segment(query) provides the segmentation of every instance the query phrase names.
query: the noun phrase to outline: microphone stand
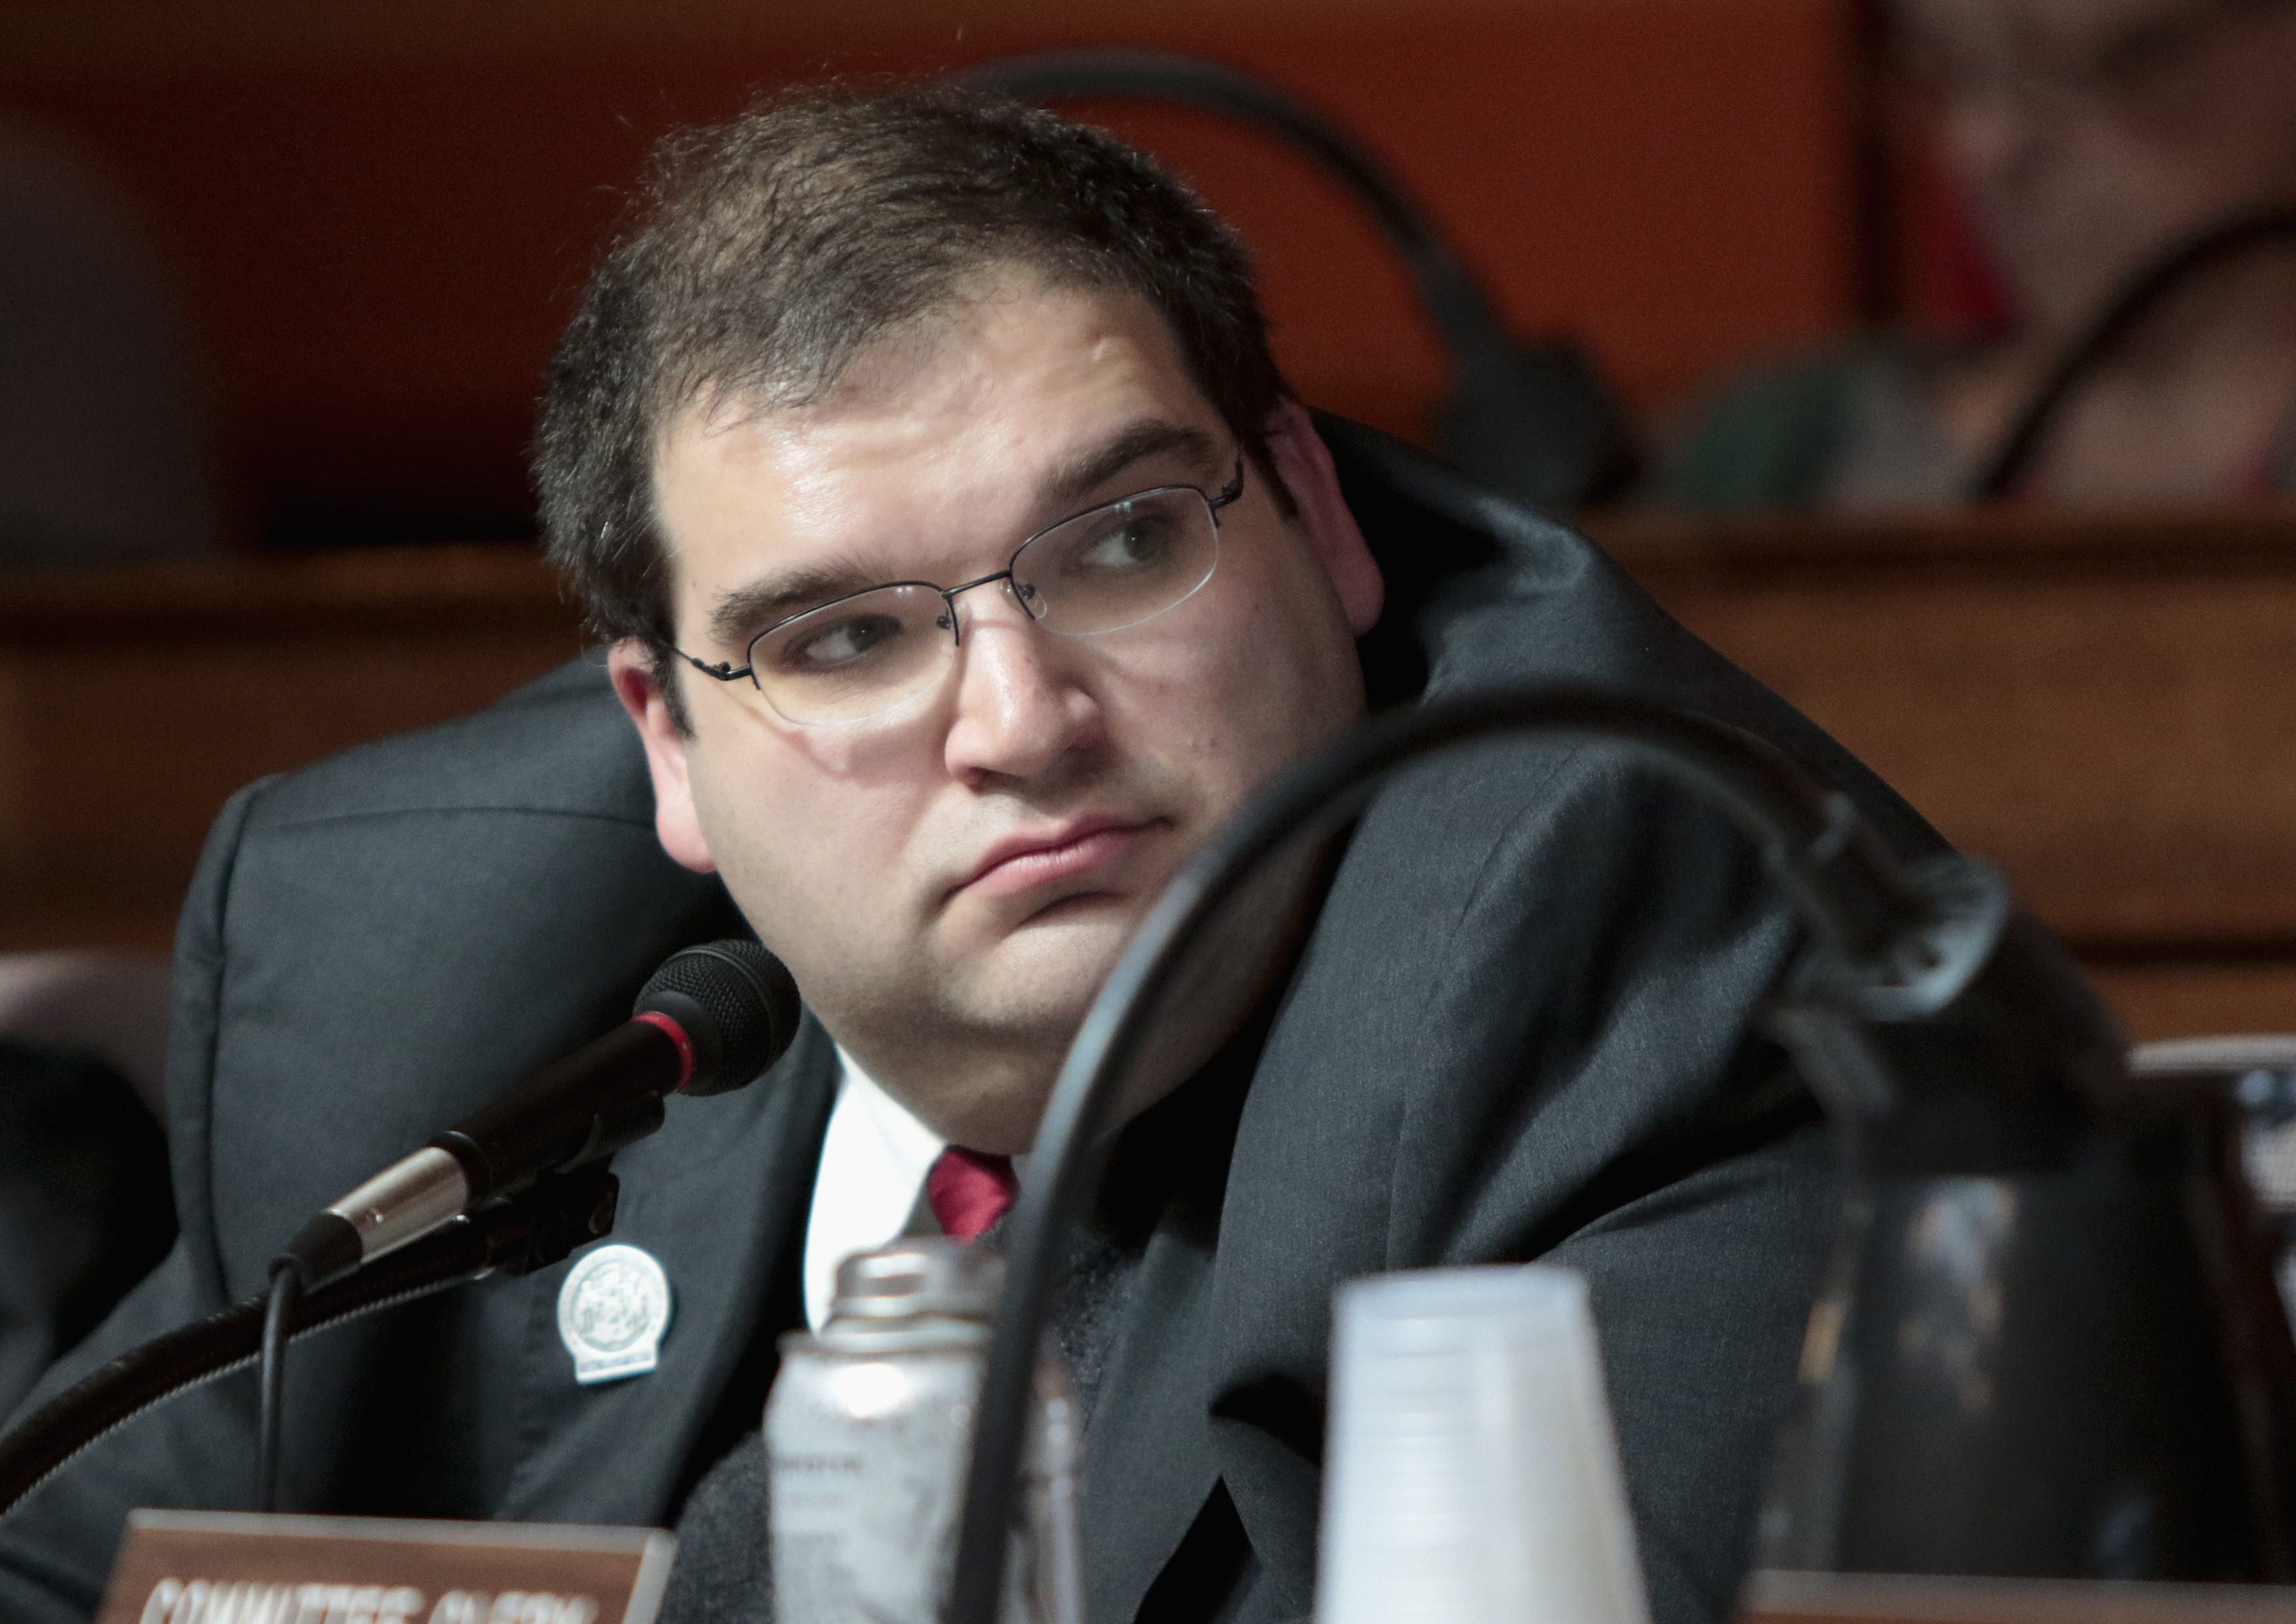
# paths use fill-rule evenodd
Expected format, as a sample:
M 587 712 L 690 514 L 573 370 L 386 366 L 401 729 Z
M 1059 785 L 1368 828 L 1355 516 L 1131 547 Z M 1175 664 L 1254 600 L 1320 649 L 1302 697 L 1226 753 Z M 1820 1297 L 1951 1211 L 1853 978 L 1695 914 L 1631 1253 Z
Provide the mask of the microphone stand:
M 948 1624 L 996 1624 L 1031 1390 L 1055 1271 L 1084 1208 L 1134 1054 L 1145 1050 L 1161 1005 L 1237 887 L 1294 840 L 1330 831 L 1361 810 L 1385 775 L 1423 756 L 1503 734 L 1580 734 L 1627 746 L 1747 831 L 1812 934 L 1772 1023 L 1824 1103 L 1849 1153 L 1852 1187 L 2032 1182 L 2087 1158 L 2117 1176 L 2150 1177 L 2157 1162 L 2129 1156 L 2114 1124 L 2145 1106 L 2127 1079 L 2122 1037 L 2062 947 L 2013 906 L 2004 884 L 1984 865 L 1952 855 L 1903 868 L 1841 793 L 1823 789 L 1771 747 L 1723 724 L 1612 693 L 1533 687 L 1432 704 L 1376 718 L 1287 774 L 1226 825 L 1170 885 L 1144 921 L 1086 1017 L 1051 1095 L 1007 1234 L 1007 1275 L 984 1375 L 948 1612 Z M 2151 1472 L 2179 1512 L 2221 1510 L 2248 1546 L 2248 1576 L 2269 1577 L 2287 1566 L 2289 1421 L 2296 1416 L 2296 1361 L 2269 1278 L 2187 1199 L 2183 1220 L 2151 1204 L 2156 1228 L 2183 1223 L 2177 1245 L 2157 1246 L 2083 1300 L 2053 1299 L 2055 1318 L 2018 1343 L 2051 1376 L 2074 1372 L 2032 1467 L 2051 1489 L 2079 1483 L 2100 1464 L 2062 1447 L 2085 1404 L 2153 1403 L 2208 1434 L 2184 1439 L 2172 1425 L 2123 1463 Z M 1922 1374 L 1877 1365 L 1826 1410 L 1822 1390 L 1810 1393 L 1825 1436 L 1796 1454 L 1812 1464 L 1765 1516 L 1840 1527 L 1844 1502 L 1879 1483 L 1858 1509 L 1920 1492 L 1905 1468 L 1936 1465 L 1889 1457 L 1889 1424 L 1920 1408 L 1906 1397 Z M 2112 1382 L 2082 1383 L 2081 1333 L 2123 1299 L 2153 1291 L 2216 1302 L 2208 1326 L 2148 1325 Z M 1943 1537 L 1898 1560 L 1900 1571 L 2062 1572 L 2062 1553 L 2036 1537 L 1988 1569 Z M 1906 1216 L 1879 1224 L 1859 1208 L 1845 1214 L 1843 1256 L 1876 1280 L 1883 1310 L 1903 1306 L 1877 1257 L 1907 1240 Z M 2034 1451 L 2033 1429 L 1985 1428 L 1983 1416 L 1945 1437 L 1969 1462 L 1985 1455 L 1978 1498 L 1998 1497 L 2000 1445 Z M 2221 1168 L 2197 1171 L 2228 1212 L 2244 1199 Z M 1808 1566 L 1860 1568 L 1859 1551 L 1834 1546 Z M 1857 1305 L 1837 1277 L 1829 1301 L 1853 1318 Z M 2056 1232 L 2095 1253 L 2101 1229 Z
M 1452 368 L 1453 384 L 1432 424 L 1441 450 L 1451 461 L 1514 496 L 1541 507 L 1566 508 L 1617 499 L 1633 481 L 1642 460 L 1633 426 L 1587 356 L 1569 343 L 1520 340 L 1512 334 L 1489 291 L 1406 186 L 1360 143 L 1326 116 L 1276 86 L 1225 64 L 1181 53 L 1135 48 L 1083 48 L 1028 53 L 977 65 L 958 75 L 959 81 L 1024 101 L 1092 98 L 1142 99 L 1202 109 L 1256 126 L 1308 159 L 1361 206 L 1398 255 Z
M 575 1247 L 611 1232 L 619 1186 L 605 1169 L 614 1152 L 660 1129 L 666 1095 L 709 1096 L 746 1086 L 785 1053 L 800 1021 L 799 992 L 784 967 L 755 942 L 736 939 L 690 947 L 668 958 L 646 982 L 631 1020 L 572 1054 L 536 1070 L 496 1099 L 316 1215 L 273 1262 L 266 1293 L 124 1355 L 45 1407 L 0 1442 L 0 1514 L 86 1444 L 147 1406 L 249 1361 L 260 1367 L 254 1500 L 260 1512 L 276 1508 L 285 1351 L 291 1336 L 491 1272 L 524 1273 L 563 1259 Z
M 4 1514 L 82 1451 L 152 1407 L 190 1389 L 258 1364 L 264 1353 L 267 1319 L 283 1338 L 299 1338 L 494 1274 L 521 1275 L 561 1261 L 574 1248 L 611 1233 L 619 1185 L 603 1163 L 544 1179 L 521 1195 L 455 1220 L 438 1233 L 381 1258 L 336 1283 L 294 1300 L 272 1317 L 269 1290 L 127 1351 L 51 1400 L 0 1440 L 0 1514 Z

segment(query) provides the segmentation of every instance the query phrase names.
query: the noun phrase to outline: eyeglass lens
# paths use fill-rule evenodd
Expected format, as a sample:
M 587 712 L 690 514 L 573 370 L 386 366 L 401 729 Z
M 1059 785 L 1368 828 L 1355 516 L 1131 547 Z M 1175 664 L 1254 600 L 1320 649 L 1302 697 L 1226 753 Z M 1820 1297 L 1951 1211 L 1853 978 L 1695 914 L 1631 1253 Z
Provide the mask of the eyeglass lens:
M 1033 537 L 1013 558 L 1009 581 L 996 577 L 973 590 L 1003 590 L 1048 630 L 1074 637 L 1121 630 L 1164 612 L 1191 596 L 1210 577 L 1218 559 L 1218 527 L 1207 499 L 1194 488 L 1177 487 L 1147 492 L 1077 516 Z M 938 681 L 960 640 L 955 602 L 931 585 L 906 583 L 879 588 L 835 601 L 771 629 L 750 646 L 749 661 L 757 688 L 784 719 L 808 725 L 863 720 L 894 707 Z

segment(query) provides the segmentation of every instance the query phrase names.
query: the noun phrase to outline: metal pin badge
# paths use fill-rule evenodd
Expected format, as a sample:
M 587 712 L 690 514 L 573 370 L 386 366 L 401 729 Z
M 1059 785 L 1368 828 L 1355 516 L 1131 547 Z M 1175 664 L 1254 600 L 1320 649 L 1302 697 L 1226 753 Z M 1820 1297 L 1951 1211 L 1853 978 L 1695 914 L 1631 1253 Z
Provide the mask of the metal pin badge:
M 672 1299 L 668 1277 L 658 1261 L 639 1247 L 619 1244 L 600 1247 L 583 1257 L 567 1277 L 557 1299 L 559 1334 L 574 1359 L 576 1382 L 592 1385 L 646 1374 L 657 1368 L 659 1345 L 672 1317 Z

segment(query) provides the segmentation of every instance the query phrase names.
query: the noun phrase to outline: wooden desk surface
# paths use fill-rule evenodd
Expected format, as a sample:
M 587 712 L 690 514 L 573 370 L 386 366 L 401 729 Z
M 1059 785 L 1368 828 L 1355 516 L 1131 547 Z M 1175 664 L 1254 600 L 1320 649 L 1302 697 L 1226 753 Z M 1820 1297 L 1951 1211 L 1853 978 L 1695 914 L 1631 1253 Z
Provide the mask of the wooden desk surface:
M 2024 508 L 1843 522 L 1770 518 L 1696 522 L 1642 514 L 1607 516 L 1590 526 L 1670 611 L 1842 739 L 1960 844 L 2000 863 L 2030 902 L 2082 952 L 2140 1036 L 2264 1027 L 2296 1031 L 2296 506 L 2090 514 Z M 576 614 L 529 548 L 479 546 L 392 549 L 0 581 L 0 949 L 104 944 L 162 947 L 208 822 L 238 785 L 359 741 L 475 708 L 569 657 L 581 646 Z

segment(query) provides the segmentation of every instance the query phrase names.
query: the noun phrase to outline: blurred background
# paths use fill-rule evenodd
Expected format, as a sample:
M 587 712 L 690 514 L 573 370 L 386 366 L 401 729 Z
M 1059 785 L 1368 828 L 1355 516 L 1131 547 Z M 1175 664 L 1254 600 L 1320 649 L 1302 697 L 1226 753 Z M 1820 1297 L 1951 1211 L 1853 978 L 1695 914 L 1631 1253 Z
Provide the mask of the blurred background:
M 0 953 L 160 953 L 207 823 L 238 785 L 359 740 L 475 707 L 580 648 L 574 617 L 535 559 L 522 455 L 541 364 L 655 137 L 799 77 L 957 72 L 1023 51 L 1111 45 L 1189 53 L 1257 77 L 1342 131 L 1464 270 L 1472 319 L 1439 331 L 1374 214 L 1294 144 L 1217 112 L 1125 98 L 1070 102 L 1190 175 L 1259 257 L 1286 369 L 1308 401 L 1431 444 L 1587 526 L 1678 616 L 1844 738 L 1969 848 L 1993 855 L 2093 967 L 2140 1036 L 2296 1026 L 2296 528 L 2279 499 L 2296 447 L 2296 2 L 2256 0 L 1180 0 L 1149 10 L 1080 0 L 0 0 Z
M 1258 79 L 1327 139 L 1322 163 L 1259 124 L 1129 96 L 1070 102 L 1189 175 L 1259 256 L 1283 365 L 1307 401 L 1416 439 L 1591 530 L 1669 609 L 1844 739 L 1967 849 L 1992 857 L 2084 961 L 2138 1039 L 2296 1028 L 2296 0 L 1171 0 L 1153 8 L 1080 0 L 0 0 L 0 1407 L 167 1245 L 161 1067 L 173 918 L 209 821 L 240 785 L 360 741 L 476 708 L 581 649 L 578 624 L 536 554 L 522 454 L 543 362 L 655 138 L 796 78 L 964 71 L 1016 53 L 1108 46 L 1189 53 Z

